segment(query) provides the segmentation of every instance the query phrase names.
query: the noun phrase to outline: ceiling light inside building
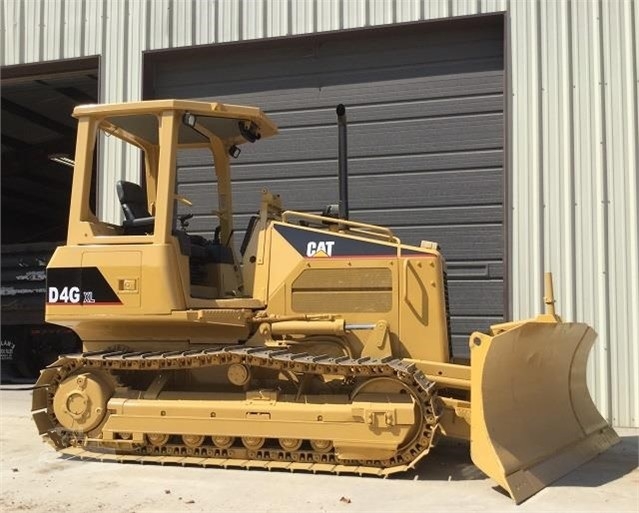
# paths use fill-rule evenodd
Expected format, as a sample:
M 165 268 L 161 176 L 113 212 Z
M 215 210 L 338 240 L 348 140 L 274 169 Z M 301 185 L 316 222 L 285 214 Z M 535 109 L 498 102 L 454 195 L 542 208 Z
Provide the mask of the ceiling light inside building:
M 48 159 L 54 162 L 73 168 L 75 164 L 74 160 L 73 160 L 66 154 L 52 154 L 48 156 Z

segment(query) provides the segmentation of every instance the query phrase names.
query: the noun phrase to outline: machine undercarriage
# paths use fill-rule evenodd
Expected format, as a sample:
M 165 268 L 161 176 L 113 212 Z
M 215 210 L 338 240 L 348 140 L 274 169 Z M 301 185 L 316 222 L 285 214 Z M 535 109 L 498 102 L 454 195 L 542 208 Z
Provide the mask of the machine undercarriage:
M 258 347 L 214 347 L 184 352 L 106 352 L 65 356 L 42 372 L 33 406 L 41 409 L 33 415 L 39 428 L 61 451 L 101 459 L 117 453 L 116 458 L 126 460 L 136 456 L 141 461 L 164 461 L 163 457 L 189 457 L 188 463 L 209 466 L 275 467 L 295 470 L 386 475 L 411 468 L 429 451 L 435 440 L 442 407 L 436 397 L 434 386 L 416 366 L 400 360 L 319 356 Z

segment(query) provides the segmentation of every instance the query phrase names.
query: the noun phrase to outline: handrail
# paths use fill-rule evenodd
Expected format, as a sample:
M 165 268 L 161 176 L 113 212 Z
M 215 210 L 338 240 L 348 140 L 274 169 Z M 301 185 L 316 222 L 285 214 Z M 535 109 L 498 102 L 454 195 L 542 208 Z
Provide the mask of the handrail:
M 296 217 L 324 223 L 332 223 L 347 227 L 355 232 L 360 232 L 369 235 L 386 238 L 391 242 L 400 244 L 400 241 L 389 228 L 338 218 L 321 216 L 322 215 L 312 214 L 296 211 L 288 210 L 281 215 L 282 222 L 290 223 L 289 217 Z

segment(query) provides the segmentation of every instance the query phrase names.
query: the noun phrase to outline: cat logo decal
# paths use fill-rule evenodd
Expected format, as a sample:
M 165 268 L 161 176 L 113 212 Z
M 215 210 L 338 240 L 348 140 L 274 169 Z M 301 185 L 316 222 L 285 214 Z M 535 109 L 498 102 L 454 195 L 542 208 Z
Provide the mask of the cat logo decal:
M 331 257 L 333 253 L 333 247 L 336 241 L 308 241 L 306 249 L 306 257 Z

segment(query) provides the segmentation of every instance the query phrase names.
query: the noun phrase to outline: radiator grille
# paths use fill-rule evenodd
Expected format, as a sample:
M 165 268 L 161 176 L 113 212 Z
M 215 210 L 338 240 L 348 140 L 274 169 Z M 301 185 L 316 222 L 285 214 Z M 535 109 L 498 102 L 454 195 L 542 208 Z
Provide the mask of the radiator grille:
M 392 309 L 392 274 L 389 268 L 348 268 L 346 269 L 308 269 L 302 272 L 292 285 L 292 308 L 294 312 L 313 313 L 330 311 L 349 312 L 386 312 Z

